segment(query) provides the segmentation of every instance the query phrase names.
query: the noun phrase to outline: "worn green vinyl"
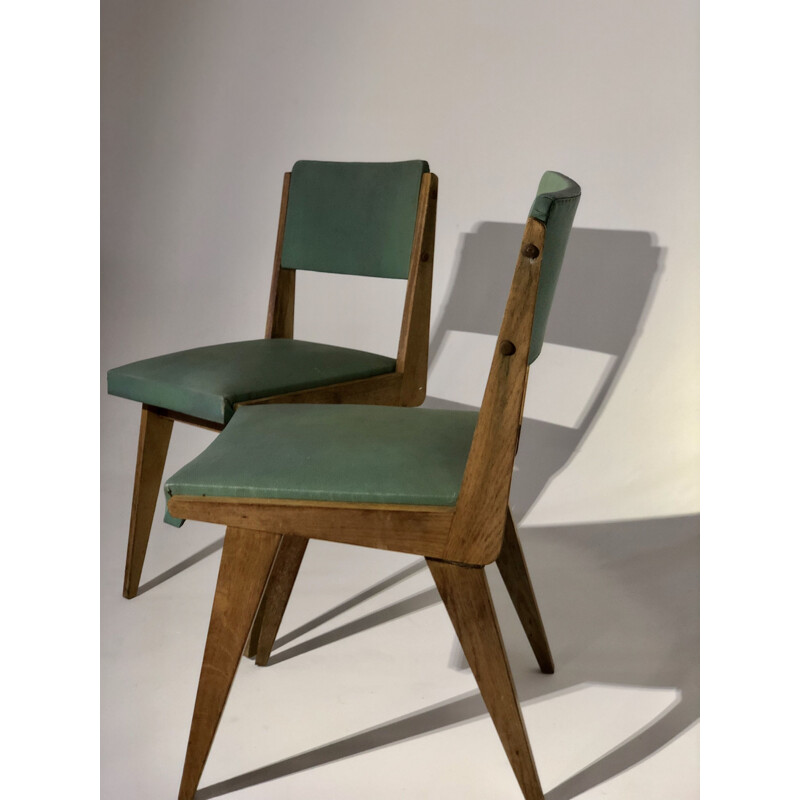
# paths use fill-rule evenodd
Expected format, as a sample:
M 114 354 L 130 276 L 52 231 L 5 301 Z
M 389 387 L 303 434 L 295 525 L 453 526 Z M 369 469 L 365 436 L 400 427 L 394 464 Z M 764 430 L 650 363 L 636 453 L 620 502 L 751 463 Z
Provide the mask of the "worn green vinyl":
M 180 495 L 452 506 L 456 504 L 478 416 L 477 412 L 370 406 L 286 405 L 242 407 L 218 438 L 205 451 L 165 482 L 167 497 Z M 550 171 L 544 175 L 529 215 L 546 224 L 542 271 L 533 330 L 530 362 L 539 354 L 561 264 L 581 191 L 571 179 Z M 167 514 L 166 521 L 179 526 L 183 522 Z
M 227 423 L 233 414 L 235 404 L 242 401 L 384 374 L 395 371 L 395 359 L 363 351 L 291 339 L 259 339 L 196 348 L 144 360 L 109 370 L 107 377 L 110 394 L 218 423 Z
M 383 163 L 299 161 L 292 167 L 281 261 L 282 268 L 404 279 L 408 277 L 421 178 L 429 169 L 427 162 L 417 160 Z
M 241 407 L 225 429 L 206 450 L 165 481 L 166 497 L 181 495 L 401 504 L 454 505 L 457 499 L 477 419 L 477 412 L 362 405 L 278 405 Z M 167 516 L 166 521 L 179 526 L 183 521 Z
M 580 186 L 569 178 L 557 172 L 549 171 L 543 174 L 537 190 L 537 194 L 528 216 L 546 224 L 545 241 L 528 362 L 532 363 L 540 354 L 544 339 L 545 330 L 572 225 L 581 195 Z

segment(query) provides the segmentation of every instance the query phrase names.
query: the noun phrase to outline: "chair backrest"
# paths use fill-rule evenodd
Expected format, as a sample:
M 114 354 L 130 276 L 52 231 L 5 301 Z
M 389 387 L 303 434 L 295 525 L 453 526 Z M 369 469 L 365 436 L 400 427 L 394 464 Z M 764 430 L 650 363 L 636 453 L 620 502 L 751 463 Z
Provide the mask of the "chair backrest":
M 285 173 L 265 336 L 269 338 L 293 338 L 294 328 L 295 275 L 298 270 L 408 279 L 396 361 L 396 369 L 389 381 L 400 381 L 399 395 L 390 387 L 383 399 L 370 401 L 419 405 L 425 399 L 438 181 L 424 160 L 387 163 L 297 161 L 291 173 Z
M 577 183 L 559 173 L 545 172 L 528 218 L 480 412 L 464 475 L 444 557 L 457 562 L 487 565 L 496 559 L 501 546 L 513 468 L 520 432 L 529 365 L 540 354 L 547 319 L 581 191 Z
M 429 172 L 428 162 L 417 160 L 389 163 L 298 161 L 292 169 L 281 261 L 283 268 L 404 279 L 408 278 L 422 174 Z
M 528 363 L 532 363 L 541 352 L 545 330 L 572 225 L 580 198 L 581 189 L 574 181 L 558 172 L 548 171 L 542 177 L 537 190 L 537 195 L 530 210 L 529 217 L 539 220 L 546 226 L 547 236 L 547 243 L 542 259 L 541 271 L 536 299 L 536 304 Z

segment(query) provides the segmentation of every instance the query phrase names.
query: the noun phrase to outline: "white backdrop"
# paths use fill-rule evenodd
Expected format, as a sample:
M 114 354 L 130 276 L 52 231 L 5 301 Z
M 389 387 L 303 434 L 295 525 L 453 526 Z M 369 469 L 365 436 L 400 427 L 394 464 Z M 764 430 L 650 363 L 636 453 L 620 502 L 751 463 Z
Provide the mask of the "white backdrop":
M 577 179 L 584 191 L 542 359 L 532 378 L 526 430 L 531 465 L 550 449 L 531 486 L 515 487 L 514 504 L 529 525 L 658 517 L 698 512 L 698 9 L 695 0 L 582 2 L 419 0 L 176 3 L 160 1 L 103 3 L 102 256 L 102 370 L 115 365 L 183 348 L 262 335 L 283 172 L 297 159 L 370 160 L 427 159 L 440 181 L 433 303 L 430 399 L 478 405 L 520 235 L 541 171 L 554 168 Z M 300 278 L 296 336 L 393 353 L 402 303 L 401 283 L 309 274 Z M 132 477 L 138 415 L 132 402 L 103 396 L 103 484 Z M 180 426 L 167 469 L 199 450 L 208 436 Z
M 219 527 L 189 522 L 179 532 L 162 524 L 159 501 L 139 598 L 120 598 L 139 416 L 136 404 L 104 393 L 107 368 L 188 347 L 263 336 L 282 179 L 296 159 L 377 160 L 427 159 L 440 179 L 427 405 L 443 407 L 478 406 L 526 218 L 541 172 L 554 168 L 575 178 L 584 189 L 542 352 L 532 372 L 511 500 L 559 665 L 555 677 L 530 669 L 530 652 L 503 591 L 494 595 L 545 787 L 552 799 L 697 797 L 698 644 L 697 640 L 699 119 L 697 1 L 390 0 L 175 2 L 171 0 L 104 0 L 102 7 L 101 524 L 103 781 L 108 797 L 168 796 L 178 777 L 221 543 Z M 321 769 L 295 771 L 269 787 L 282 796 L 323 796 L 338 774 L 354 797 L 373 797 L 375 781 L 387 774 L 428 781 L 438 770 L 407 771 L 404 746 L 364 750 L 360 732 L 376 724 L 389 736 L 410 711 L 418 756 L 438 762 L 461 750 L 460 782 L 444 771 L 441 785 L 424 784 L 437 797 L 517 793 L 499 744 L 483 730 L 482 706 L 463 708 L 457 692 L 474 691 L 472 676 L 446 661 L 453 633 L 428 576 L 412 564 L 414 578 L 349 611 L 362 633 L 342 639 L 350 617 L 340 615 L 297 641 L 298 631 L 379 579 L 397 583 L 395 554 L 350 547 L 331 571 L 335 547 L 310 547 L 283 625 L 292 643 L 277 658 L 303 654 L 307 670 L 241 668 L 202 785 L 234 779 L 254 798 L 281 759 L 310 749 Z M 303 273 L 298 276 L 296 336 L 394 354 L 403 302 L 403 282 Z M 253 707 L 271 708 L 277 720 L 290 717 L 301 692 L 305 708 L 327 708 L 327 682 L 312 681 L 321 697 L 308 695 L 317 657 L 340 693 L 354 680 L 354 699 L 276 737 L 263 737 Z M 169 475 L 208 443 L 214 434 L 177 424 L 164 472 Z M 326 743 L 346 735 L 355 758 L 328 763 Z M 397 680 L 378 657 L 400 643 L 411 661 L 391 659 Z M 381 690 L 362 703 L 364 675 L 381 675 Z M 328 665 L 338 651 L 348 667 L 358 658 L 359 674 Z M 407 678 L 416 667 L 424 677 L 424 698 Z M 429 722 L 429 703 L 441 703 L 445 720 Z M 399 782 L 398 797 L 415 794 Z M 315 651 L 326 636 L 336 645 Z

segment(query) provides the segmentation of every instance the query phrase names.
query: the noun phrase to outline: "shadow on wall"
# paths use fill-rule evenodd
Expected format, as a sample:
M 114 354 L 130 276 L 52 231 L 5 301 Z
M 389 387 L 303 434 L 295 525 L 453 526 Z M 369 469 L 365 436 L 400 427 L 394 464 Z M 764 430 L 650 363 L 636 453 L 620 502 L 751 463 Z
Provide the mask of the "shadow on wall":
M 511 489 L 510 504 L 515 520 L 523 520 L 550 480 L 568 463 L 592 425 L 623 368 L 648 309 L 665 252 L 653 244 L 654 235 L 644 232 L 616 231 L 575 228 L 571 235 L 547 327 L 546 342 L 613 355 L 613 367 L 607 371 L 577 429 L 526 418 L 523 423 Z M 445 337 L 449 331 L 463 331 L 498 336 L 525 225 L 512 223 L 481 222 L 472 233 L 464 234 L 445 309 L 430 339 L 430 372 L 442 354 Z M 219 541 L 141 586 L 140 595 L 220 548 Z M 476 410 L 472 407 L 428 395 L 424 407 Z M 536 367 L 534 363 L 529 394 L 535 392 Z
M 646 232 L 575 228 L 571 234 L 546 332 L 545 343 L 610 354 L 613 361 L 576 429 L 528 418 L 524 419 L 512 485 L 510 503 L 515 519 L 523 520 L 552 477 L 564 468 L 590 429 L 621 374 L 650 306 L 666 250 L 654 245 L 654 236 Z M 435 368 L 446 334 L 452 330 L 498 335 L 525 225 L 510 223 L 482 222 L 470 233 L 462 235 L 462 246 L 445 309 L 431 337 L 431 371 Z M 475 409 L 469 406 L 429 396 L 424 405 L 432 408 Z M 535 392 L 536 363 L 532 368 L 528 394 Z

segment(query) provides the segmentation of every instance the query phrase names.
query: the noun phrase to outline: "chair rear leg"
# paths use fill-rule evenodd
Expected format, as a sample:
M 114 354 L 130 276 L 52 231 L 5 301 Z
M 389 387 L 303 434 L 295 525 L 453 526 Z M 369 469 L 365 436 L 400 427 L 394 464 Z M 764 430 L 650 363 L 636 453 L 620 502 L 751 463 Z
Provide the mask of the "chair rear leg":
M 247 657 L 255 657 L 255 663 L 260 666 L 265 666 L 268 662 L 285 611 L 308 544 L 308 538 L 291 535 L 283 535 L 260 605 L 256 614 L 246 652 Z
M 190 800 L 194 797 L 243 649 L 260 598 L 280 542 L 281 536 L 265 532 L 235 528 L 228 528 L 226 533 L 190 732 L 179 795 L 179 800 Z
M 492 719 L 526 800 L 545 800 L 533 759 L 525 726 L 485 575 L 484 568 L 465 567 L 428 558 L 428 564 Z
M 547 637 L 513 519 L 509 509 L 507 512 L 502 549 L 496 562 L 539 665 L 543 673 L 550 674 L 554 673 L 554 663 Z
M 162 476 L 173 425 L 173 420 L 155 413 L 143 406 L 142 410 L 132 504 L 123 590 L 123 597 L 130 599 L 137 595 L 156 505 L 159 494 Z

